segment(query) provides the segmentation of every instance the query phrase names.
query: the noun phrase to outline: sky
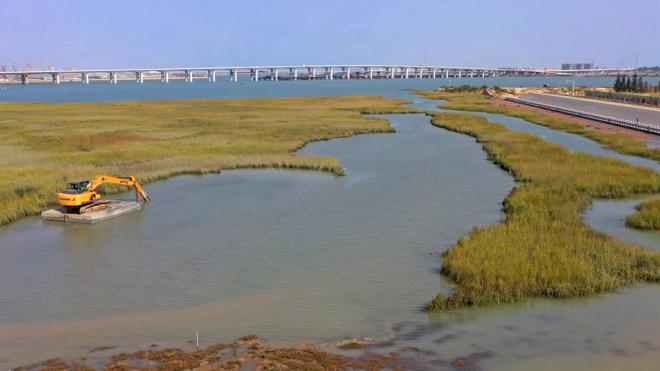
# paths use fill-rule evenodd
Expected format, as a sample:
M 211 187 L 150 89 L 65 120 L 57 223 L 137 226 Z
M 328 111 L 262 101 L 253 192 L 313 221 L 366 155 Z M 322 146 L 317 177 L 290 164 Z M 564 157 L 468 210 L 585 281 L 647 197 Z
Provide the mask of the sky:
M 532 67 L 559 67 L 564 62 L 594 61 L 598 67 L 635 66 L 636 57 L 639 66 L 660 65 L 660 0 L 398 0 L 263 1 L 183 0 L 0 0 L 0 66 L 53 66 L 59 68 L 183 67 L 304 64 L 415 64 L 481 67 L 525 66 Z

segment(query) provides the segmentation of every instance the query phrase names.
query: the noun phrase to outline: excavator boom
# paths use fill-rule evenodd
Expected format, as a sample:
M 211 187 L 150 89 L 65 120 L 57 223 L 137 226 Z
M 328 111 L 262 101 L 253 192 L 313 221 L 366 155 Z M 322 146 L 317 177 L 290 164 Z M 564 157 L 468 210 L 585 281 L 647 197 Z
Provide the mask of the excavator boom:
M 88 186 L 87 190 L 91 192 L 95 192 L 97 188 L 101 185 L 105 183 L 116 184 L 120 184 L 135 188 L 136 192 L 136 199 L 140 200 L 139 199 L 138 195 L 142 196 L 142 198 L 147 202 L 151 201 L 148 195 L 144 190 L 141 184 L 135 177 L 131 176 L 127 177 L 101 175 L 103 176 L 98 176 L 93 179 Z

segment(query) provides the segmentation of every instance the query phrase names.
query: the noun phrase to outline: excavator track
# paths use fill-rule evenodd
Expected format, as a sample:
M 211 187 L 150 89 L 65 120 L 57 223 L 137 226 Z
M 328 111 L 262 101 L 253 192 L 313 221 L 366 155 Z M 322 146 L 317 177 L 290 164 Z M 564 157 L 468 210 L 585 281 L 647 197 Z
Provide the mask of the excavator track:
M 83 206 L 79 208 L 78 213 L 81 214 L 97 211 L 104 209 L 112 202 L 108 200 L 100 200 L 98 201 L 93 201 L 93 202 Z

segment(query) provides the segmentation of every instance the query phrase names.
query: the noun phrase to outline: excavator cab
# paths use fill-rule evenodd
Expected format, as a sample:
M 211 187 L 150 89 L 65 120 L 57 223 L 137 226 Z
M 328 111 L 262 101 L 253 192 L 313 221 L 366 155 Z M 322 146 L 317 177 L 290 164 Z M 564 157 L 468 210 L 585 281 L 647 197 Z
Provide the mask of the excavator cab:
M 82 181 L 70 182 L 67 184 L 67 188 L 65 192 L 70 194 L 81 193 L 86 190 L 86 189 L 90 182 L 91 181 L 85 180 Z

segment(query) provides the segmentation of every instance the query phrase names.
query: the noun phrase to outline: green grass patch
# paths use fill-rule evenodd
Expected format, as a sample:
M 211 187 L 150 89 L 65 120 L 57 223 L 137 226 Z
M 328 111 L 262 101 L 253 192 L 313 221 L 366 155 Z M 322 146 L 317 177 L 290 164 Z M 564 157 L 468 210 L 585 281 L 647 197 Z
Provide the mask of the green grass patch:
M 449 297 L 439 295 L 429 303 L 429 310 L 444 310 L 465 306 L 476 306 L 514 302 L 533 297 L 547 297 L 566 298 L 587 295 L 616 289 L 637 281 L 660 282 L 660 253 L 623 242 L 593 231 L 583 224 L 582 213 L 595 198 L 619 198 L 642 193 L 655 193 L 660 191 L 660 174 L 645 168 L 632 166 L 618 160 L 570 152 L 559 145 L 546 142 L 534 135 L 512 131 L 476 115 L 443 112 L 431 114 L 433 125 L 473 136 L 482 144 L 490 159 L 512 174 L 517 182 L 517 186 L 503 203 L 506 217 L 502 223 L 475 229 L 443 254 L 441 271 L 457 284 Z
M 601 131 L 589 129 L 568 119 L 559 119 L 531 111 L 521 110 L 506 106 L 496 104 L 494 100 L 478 92 L 463 92 L 427 91 L 416 91 L 425 98 L 448 101 L 441 108 L 464 111 L 475 111 L 499 114 L 520 118 L 536 124 L 583 136 L 600 143 L 604 147 L 621 153 L 649 158 L 660 162 L 660 148 L 650 148 L 644 141 L 613 133 L 606 133 Z
M 44 103 L 0 103 L 0 226 L 24 216 L 36 214 L 54 203 L 56 193 L 72 179 L 88 179 L 99 174 L 134 175 L 147 182 L 182 174 L 200 174 L 238 168 L 292 168 L 325 171 L 341 175 L 344 171 L 336 159 L 325 157 L 298 157 L 293 153 L 308 142 L 369 133 L 392 132 L 387 120 L 364 116 L 363 113 L 399 113 L 415 111 L 400 106 L 408 102 L 377 97 L 315 97 L 306 98 L 222 100 L 148 101 L 99 104 L 95 103 L 50 104 Z
M 637 211 L 626 218 L 626 225 L 632 228 L 647 230 L 660 230 L 660 198 L 658 198 L 640 203 L 637 207 Z

